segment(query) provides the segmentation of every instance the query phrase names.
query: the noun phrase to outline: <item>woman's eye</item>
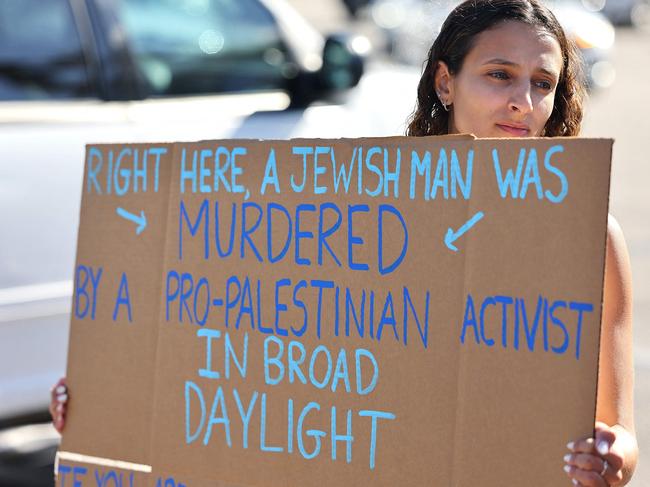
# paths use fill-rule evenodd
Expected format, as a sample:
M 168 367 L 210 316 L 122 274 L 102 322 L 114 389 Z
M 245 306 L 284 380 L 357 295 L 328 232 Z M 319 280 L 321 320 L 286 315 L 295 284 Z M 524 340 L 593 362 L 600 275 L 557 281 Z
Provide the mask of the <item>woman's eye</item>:
M 552 86 L 550 82 L 546 81 L 539 81 L 535 83 L 537 86 L 545 90 L 551 90 L 552 88 Z
M 501 79 L 504 80 L 509 79 L 509 77 L 507 73 L 500 71 L 496 72 L 493 72 L 489 73 L 490 76 L 497 79 Z

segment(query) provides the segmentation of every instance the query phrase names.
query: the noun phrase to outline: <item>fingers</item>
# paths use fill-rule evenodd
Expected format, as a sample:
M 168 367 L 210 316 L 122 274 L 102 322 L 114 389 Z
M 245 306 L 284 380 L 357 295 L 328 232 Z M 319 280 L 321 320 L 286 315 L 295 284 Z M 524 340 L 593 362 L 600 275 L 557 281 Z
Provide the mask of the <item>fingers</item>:
M 61 415 L 56 417 L 56 418 L 53 422 L 54 428 L 62 435 L 63 431 L 65 424 L 65 419 L 63 415 Z
M 599 455 L 604 457 L 609 454 L 611 445 L 615 442 L 616 436 L 614 432 L 610 430 L 611 431 L 600 431 L 596 433 L 596 438 L 588 438 L 570 442 L 566 445 L 568 449 L 575 453 L 589 453 Z
M 583 470 L 574 466 L 567 465 L 565 467 L 565 471 L 572 480 L 573 484 L 577 486 L 592 487 L 608 487 L 609 485 L 600 474 L 601 473 L 590 470 Z
M 61 377 L 51 389 L 51 391 L 50 391 L 52 399 L 56 398 L 55 397 L 63 392 L 67 391 L 66 377 Z
M 596 486 L 608 486 L 606 480 L 600 475 L 604 473 L 605 466 L 605 460 L 601 458 L 597 450 L 596 441 L 592 438 L 587 438 L 567 443 L 567 448 L 573 452 L 564 456 L 566 464 L 564 470 L 571 479 L 574 485 L 587 487 Z
M 595 429 L 595 439 L 586 439 L 570 443 L 566 446 L 575 453 L 591 453 L 600 456 L 606 460 L 614 473 L 622 469 L 624 462 L 624 453 L 616 442 L 617 438 L 616 430 L 602 422 L 596 422 Z
M 598 452 L 601 456 L 605 457 L 609 452 L 611 447 L 614 443 L 616 439 L 616 433 L 610 428 L 603 424 L 597 424 L 595 436 L 595 445 Z
M 577 454 L 569 454 L 565 455 L 564 460 L 569 466 L 573 466 L 579 469 L 584 470 L 594 471 L 599 473 L 602 472 L 605 465 L 605 462 L 603 458 L 589 454 L 579 453 Z
M 61 434 L 65 424 L 66 407 L 68 399 L 68 394 L 66 381 L 65 377 L 59 380 L 54 386 L 51 391 L 51 400 L 49 409 L 55 429 Z
M 595 440 L 592 438 L 587 438 L 579 440 L 570 442 L 566 445 L 568 449 L 575 453 L 596 453 L 595 444 Z
M 564 457 L 566 463 L 565 471 L 572 479 L 575 485 L 589 486 L 614 485 L 622 481 L 622 469 L 624 462 L 624 456 L 617 442 L 616 430 L 601 422 L 597 422 L 595 426 L 595 438 L 586 438 L 568 443 L 567 447 L 572 452 Z
M 55 395 L 53 401 L 58 404 L 60 405 L 64 405 L 67 403 L 68 399 L 67 388 L 64 386 L 59 386 L 55 391 Z

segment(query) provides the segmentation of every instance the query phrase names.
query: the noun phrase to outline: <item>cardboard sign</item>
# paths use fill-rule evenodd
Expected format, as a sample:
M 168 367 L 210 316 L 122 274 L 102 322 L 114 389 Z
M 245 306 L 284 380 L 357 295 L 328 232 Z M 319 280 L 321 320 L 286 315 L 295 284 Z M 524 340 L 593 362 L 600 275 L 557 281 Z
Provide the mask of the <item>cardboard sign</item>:
M 438 486 L 571 485 L 562 470 L 567 441 L 592 434 L 594 422 L 612 140 L 575 139 L 483 139 L 452 137 L 267 141 L 235 140 L 169 144 L 87 146 L 68 367 L 70 394 L 68 419 L 58 462 L 58 485 L 189 487 L 202 486 Z

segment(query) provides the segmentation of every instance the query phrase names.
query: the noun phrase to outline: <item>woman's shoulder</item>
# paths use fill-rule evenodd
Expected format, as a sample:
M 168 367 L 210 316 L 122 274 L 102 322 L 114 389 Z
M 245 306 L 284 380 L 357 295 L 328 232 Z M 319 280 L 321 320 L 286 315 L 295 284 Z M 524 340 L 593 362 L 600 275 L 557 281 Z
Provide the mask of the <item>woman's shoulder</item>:
M 607 257 L 608 263 L 612 258 L 620 265 L 629 264 L 629 257 L 625 237 L 621 226 L 615 217 L 611 213 L 608 214 L 607 233 Z
M 623 240 L 624 243 L 624 237 L 622 229 L 617 219 L 610 212 L 608 215 L 608 222 L 607 227 L 608 239 L 613 238 L 617 240 Z

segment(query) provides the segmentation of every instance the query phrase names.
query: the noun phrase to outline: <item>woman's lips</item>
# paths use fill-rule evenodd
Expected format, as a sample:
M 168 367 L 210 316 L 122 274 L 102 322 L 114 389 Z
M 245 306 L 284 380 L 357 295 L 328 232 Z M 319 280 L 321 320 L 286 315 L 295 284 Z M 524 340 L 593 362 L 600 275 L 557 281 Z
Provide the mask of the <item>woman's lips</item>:
M 522 137 L 528 135 L 529 131 L 529 129 L 525 128 L 520 128 L 508 125 L 498 124 L 496 124 L 500 129 L 510 134 L 515 136 Z

